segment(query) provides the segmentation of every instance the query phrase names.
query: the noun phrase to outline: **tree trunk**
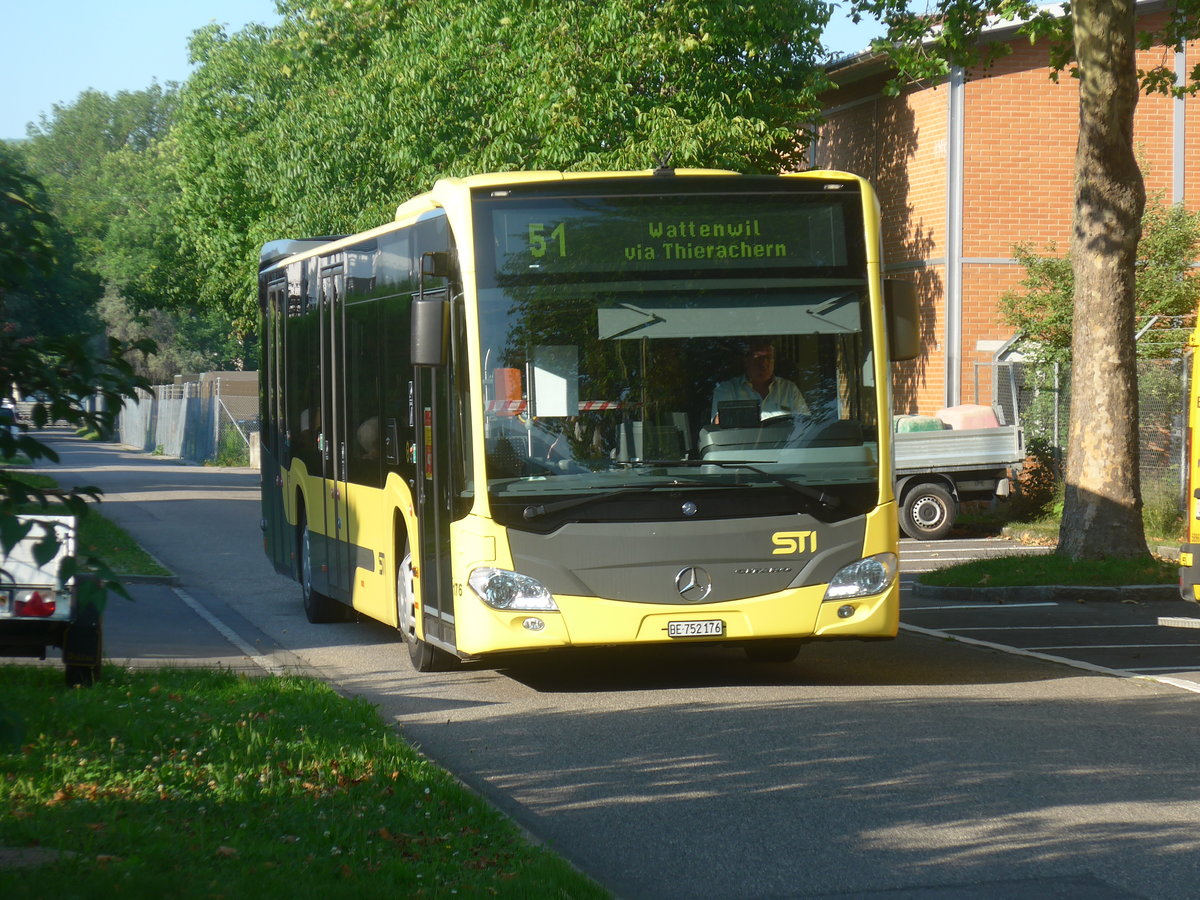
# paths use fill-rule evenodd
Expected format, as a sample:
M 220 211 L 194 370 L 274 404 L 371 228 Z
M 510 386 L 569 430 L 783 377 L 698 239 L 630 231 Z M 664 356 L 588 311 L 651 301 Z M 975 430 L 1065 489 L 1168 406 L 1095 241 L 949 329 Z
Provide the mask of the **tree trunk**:
M 1058 553 L 1073 559 L 1138 556 L 1148 554 L 1141 514 L 1138 442 L 1138 408 L 1134 318 L 1135 261 L 1145 198 L 1144 184 L 1133 153 L 1133 117 L 1139 93 L 1135 61 L 1135 0 L 1076 0 L 1072 4 L 1076 56 L 1079 67 L 1079 133 L 1075 163 L 1076 200 L 1071 252 L 1075 283 L 1072 346 L 1072 387 L 1065 498 Z

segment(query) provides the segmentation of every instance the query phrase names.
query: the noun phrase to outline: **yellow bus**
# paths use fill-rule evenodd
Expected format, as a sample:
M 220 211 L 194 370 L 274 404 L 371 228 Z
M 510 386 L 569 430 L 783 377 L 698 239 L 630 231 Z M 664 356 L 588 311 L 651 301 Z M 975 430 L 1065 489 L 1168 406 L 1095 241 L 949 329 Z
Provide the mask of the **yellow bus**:
M 308 620 L 322 623 L 361 613 L 400 630 L 415 668 L 427 672 L 466 659 L 570 647 L 718 642 L 744 647 L 751 659 L 789 660 L 807 640 L 893 638 L 898 628 L 897 517 L 892 483 L 890 360 L 916 356 L 917 308 L 912 285 L 881 279 L 879 205 L 868 182 L 831 170 L 761 177 L 704 169 L 621 173 L 512 172 L 445 180 L 398 207 L 394 222 L 353 236 L 273 241 L 260 252 L 263 524 L 266 551 L 277 569 L 299 581 Z

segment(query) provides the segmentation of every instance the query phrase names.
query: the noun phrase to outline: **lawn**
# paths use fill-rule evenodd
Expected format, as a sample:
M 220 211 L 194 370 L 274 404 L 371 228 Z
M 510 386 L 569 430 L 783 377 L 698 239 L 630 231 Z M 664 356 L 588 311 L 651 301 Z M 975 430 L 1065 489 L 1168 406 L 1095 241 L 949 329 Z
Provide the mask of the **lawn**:
M 1111 586 L 1173 584 L 1178 582 L 1178 563 L 1150 557 L 1129 560 L 1113 559 L 1075 561 L 1047 553 L 983 558 L 918 574 L 917 579 L 920 583 L 932 586 L 977 587 L 1017 587 L 1051 585 L 1090 586 Z
M 344 699 L 319 681 L 298 677 L 253 677 L 209 670 L 124 670 L 107 666 L 104 679 L 92 689 L 65 689 L 59 671 L 46 667 L 0 666 L 4 739 L 0 747 L 0 846 L 40 859 L 38 865 L 0 870 L 0 896 L 7 898 L 233 898 L 512 897 L 601 898 L 609 895 L 546 848 L 532 843 L 512 822 L 412 749 L 361 699 Z

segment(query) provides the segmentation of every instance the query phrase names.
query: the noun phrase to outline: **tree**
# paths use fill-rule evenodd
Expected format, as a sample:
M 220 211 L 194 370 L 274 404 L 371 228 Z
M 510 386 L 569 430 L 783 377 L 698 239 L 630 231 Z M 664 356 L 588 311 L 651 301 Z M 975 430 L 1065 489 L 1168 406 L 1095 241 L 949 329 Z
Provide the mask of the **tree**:
M 104 238 L 114 223 L 141 212 L 141 197 L 124 189 L 120 181 L 121 165 L 113 166 L 113 154 L 137 155 L 149 151 L 166 135 L 175 103 L 175 86 L 154 86 L 135 92 L 121 91 L 113 97 L 96 90 L 83 91 L 71 105 L 54 105 L 49 115 L 42 115 L 38 125 L 29 127 L 28 140 L 20 146 L 28 170 L 43 183 L 52 201 L 52 210 L 59 222 L 75 236 L 84 259 L 89 263 L 102 257 Z
M 1070 254 L 1074 281 L 1072 350 L 1074 391 L 1069 427 L 1066 490 L 1058 553 L 1076 559 L 1141 556 L 1148 553 L 1142 521 L 1137 436 L 1138 409 L 1134 344 L 1135 266 L 1145 194 L 1133 147 L 1133 115 L 1140 89 L 1174 91 L 1174 74 L 1162 65 L 1140 73 L 1135 65 L 1135 49 L 1160 42 L 1173 48 L 1195 33 L 1200 4 L 1187 0 L 1171 5 L 1166 27 L 1159 35 L 1137 34 L 1135 0 L 1076 0 L 1065 15 L 1055 15 L 1023 0 L 939 0 L 932 15 L 910 13 L 904 0 L 854 0 L 854 15 L 872 15 L 888 25 L 888 38 L 873 45 L 892 54 L 901 75 L 892 87 L 897 91 L 905 78 L 939 78 L 953 65 L 977 66 L 1010 49 L 1002 42 L 980 43 L 984 28 L 997 20 L 1022 20 L 1021 30 L 1032 38 L 1049 38 L 1055 73 L 1069 66 L 1079 81 L 1079 136 L 1076 149 L 1074 221 Z
M 44 181 L 51 210 L 62 227 L 56 231 L 58 263 L 48 277 L 55 280 L 26 302 L 9 304 L 10 317 L 19 317 L 23 308 L 33 309 L 68 333 L 95 329 L 100 321 L 123 340 L 152 335 L 160 348 L 155 359 L 137 360 L 138 372 L 160 383 L 181 372 L 229 367 L 231 360 L 244 357 L 244 347 L 227 347 L 228 317 L 203 330 L 194 326 L 198 321 L 209 325 L 212 314 L 195 310 L 196 263 L 182 253 L 175 217 L 179 187 L 176 145 L 168 136 L 177 101 L 176 87 L 154 85 L 144 90 L 108 95 L 94 90 L 84 91 L 71 105 L 55 105 L 19 148 L 32 173 Z
M 257 248 L 279 237 L 351 232 L 388 221 L 397 203 L 443 177 L 490 170 L 651 168 L 668 158 L 676 166 L 721 166 L 743 171 L 774 171 L 798 164 L 797 134 L 819 109 L 816 97 L 827 82 L 819 64 L 820 36 L 830 5 L 820 2 L 744 6 L 717 0 L 566 0 L 557 4 L 513 3 L 508 0 L 415 0 L 407 4 L 345 3 L 335 0 L 282 3 L 283 20 L 275 29 L 254 26 L 231 35 L 214 26 L 197 33 L 191 47 L 197 69 L 183 91 L 176 139 L 181 155 L 181 222 L 189 254 L 201 263 L 203 303 L 225 305 L 249 322 L 257 318 L 254 283 Z
M 7 299 L 23 290 L 24 283 L 45 274 L 56 265 L 52 236 L 59 225 L 44 204 L 44 190 L 9 153 L 0 153 L 0 379 L 5 395 L 14 388 L 19 394 L 45 397 L 33 407 L 32 425 L 36 430 L 57 419 L 103 432 L 110 430 L 124 397 L 134 397 L 136 387 L 147 385 L 134 375 L 126 356 L 132 350 L 145 352 L 154 349 L 148 342 L 131 347 L 112 340 L 98 353 L 87 336 L 59 336 L 37 339 L 6 318 Z M 31 503 L 47 510 L 52 501 L 62 504 L 70 515 L 87 515 L 87 498 L 97 499 L 100 491 L 91 487 L 44 489 L 30 486 L 12 468 L 0 468 L 0 549 L 6 551 L 29 534 L 34 525 L 19 515 Z M 61 571 L 63 578 L 90 573 L 99 577 L 80 581 L 81 601 L 102 604 L 105 589 L 125 590 L 101 558 L 67 558 Z M 0 429 L 0 460 L 8 460 L 21 453 L 33 460 L 59 461 L 55 450 L 30 433 L 30 425 L 22 422 L 18 436 Z M 54 556 L 58 545 L 52 528 L 43 530 L 34 558 L 46 561 Z M 100 402 L 86 405 L 82 398 L 94 397 Z

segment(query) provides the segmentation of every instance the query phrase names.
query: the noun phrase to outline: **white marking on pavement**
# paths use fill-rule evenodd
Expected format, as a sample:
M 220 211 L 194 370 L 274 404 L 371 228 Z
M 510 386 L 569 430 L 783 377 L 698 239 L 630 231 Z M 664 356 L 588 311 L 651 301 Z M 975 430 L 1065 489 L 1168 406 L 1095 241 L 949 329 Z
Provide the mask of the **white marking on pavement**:
M 901 623 L 900 629 L 936 638 L 953 640 L 970 645 L 994 650 L 1005 653 L 1063 665 L 1092 673 L 1129 679 L 1150 681 L 1180 688 L 1187 691 L 1200 694 L 1200 683 L 1171 677 L 1140 674 L 1136 671 L 1113 669 L 1067 658 L 962 636 L 958 634 Z M 1142 626 L 1115 626 L 1119 627 L 1144 627 Z
M 263 670 L 271 674 L 278 675 L 284 674 L 285 670 L 267 657 L 262 655 L 196 600 L 183 590 L 177 587 L 172 587 L 172 591 L 190 608 L 208 623 L 229 642 Z
M 981 631 L 1028 631 L 1051 630 L 1079 630 L 1098 629 L 1113 630 L 1118 629 L 1151 628 L 1157 629 L 1158 625 L 1150 624 L 1124 624 L 1120 625 L 1057 625 L 1035 626 L 983 626 L 957 627 L 952 630 L 956 632 Z
M 968 604 L 920 607 L 902 607 L 902 612 L 931 611 L 936 611 L 970 609 L 1008 609 L 1038 607 L 1059 606 L 1057 602 L 1004 603 L 988 603 L 972 603 Z
M 1064 645 L 1031 647 L 1026 649 L 1041 651 L 1052 650 L 1082 650 L 1115 649 L 1167 648 L 1200 648 L 1200 644 L 1192 643 L 1164 643 L 1160 644 L 1132 644 L 1110 645 Z

